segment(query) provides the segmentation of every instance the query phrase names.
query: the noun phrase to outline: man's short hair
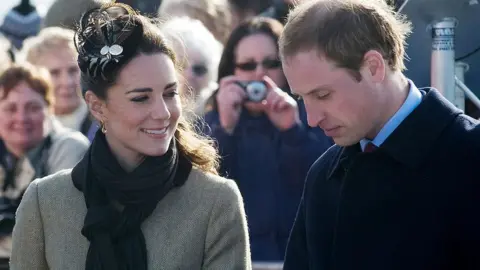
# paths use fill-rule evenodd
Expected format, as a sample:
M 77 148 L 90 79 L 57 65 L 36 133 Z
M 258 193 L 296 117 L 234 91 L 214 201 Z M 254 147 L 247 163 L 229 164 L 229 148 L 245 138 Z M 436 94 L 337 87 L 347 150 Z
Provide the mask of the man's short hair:
M 401 15 L 397 13 L 383 0 L 308 0 L 301 3 L 290 12 L 284 31 L 279 41 L 280 53 L 282 60 L 286 60 L 297 53 L 302 51 L 317 50 L 321 55 L 334 62 L 340 67 L 350 70 L 357 79 L 361 79 L 359 72 L 365 53 L 371 50 L 376 50 L 382 54 L 389 67 L 395 71 L 403 71 L 405 67 L 404 63 L 406 39 L 411 31 L 411 24 Z

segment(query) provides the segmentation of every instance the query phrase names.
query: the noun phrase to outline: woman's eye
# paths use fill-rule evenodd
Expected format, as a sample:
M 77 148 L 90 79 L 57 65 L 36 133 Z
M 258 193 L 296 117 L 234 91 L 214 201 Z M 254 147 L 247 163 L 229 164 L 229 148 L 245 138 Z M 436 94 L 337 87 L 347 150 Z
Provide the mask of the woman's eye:
M 33 105 L 28 108 L 30 112 L 38 112 L 42 110 L 42 106 L 38 105 Z
M 78 73 L 78 69 L 76 68 L 70 68 L 68 71 L 69 74 L 72 75 L 76 75 Z
M 164 94 L 164 96 L 169 97 L 167 98 L 172 98 L 176 96 L 177 94 L 178 96 L 178 92 L 175 90 L 176 91 L 171 91 Z
M 136 102 L 143 102 L 147 100 L 148 98 L 148 96 L 139 96 L 141 97 L 136 97 L 131 99 L 131 101 Z
M 13 106 L 8 106 L 4 108 L 3 107 L 3 111 L 6 113 L 10 113 L 11 114 L 15 112 L 16 110 L 17 109 Z
M 331 94 L 329 93 L 321 95 L 319 95 L 317 97 L 317 99 L 325 99 L 326 98 Z

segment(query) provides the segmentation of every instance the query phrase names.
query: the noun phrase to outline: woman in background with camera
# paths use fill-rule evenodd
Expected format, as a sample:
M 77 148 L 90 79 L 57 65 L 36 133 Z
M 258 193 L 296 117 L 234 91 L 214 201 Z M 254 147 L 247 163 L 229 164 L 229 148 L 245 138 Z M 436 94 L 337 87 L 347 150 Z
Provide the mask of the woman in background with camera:
M 277 41 L 283 29 L 282 24 L 274 19 L 256 17 L 245 21 L 234 30 L 227 42 L 219 65 L 219 89 L 211 98 L 211 111 L 206 114 L 205 119 L 208 125 L 205 132 L 216 140 L 222 157 L 221 164 L 221 172 L 236 181 L 244 198 L 250 231 L 252 257 L 253 261 L 279 261 L 283 259 L 286 244 L 303 188 L 304 179 L 309 167 L 330 145 L 330 140 L 322 134 L 315 134 L 302 123 L 301 106 L 288 94 L 288 86 L 282 70 L 278 55 Z

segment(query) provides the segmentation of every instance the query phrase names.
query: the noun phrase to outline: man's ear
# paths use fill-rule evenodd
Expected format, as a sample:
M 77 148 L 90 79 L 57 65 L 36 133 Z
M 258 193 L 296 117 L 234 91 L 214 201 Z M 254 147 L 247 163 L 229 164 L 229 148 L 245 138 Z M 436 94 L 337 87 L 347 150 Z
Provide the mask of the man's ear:
M 375 83 L 382 83 L 386 75 L 386 64 L 383 58 L 382 54 L 375 50 L 371 50 L 366 52 L 363 59 L 363 64 L 360 71 L 362 78 L 369 78 L 369 80 Z
M 106 118 L 105 111 L 106 107 L 105 106 L 105 101 L 99 98 L 96 94 L 89 90 L 85 93 L 85 100 L 88 106 L 90 112 L 95 119 L 100 122 L 105 122 Z

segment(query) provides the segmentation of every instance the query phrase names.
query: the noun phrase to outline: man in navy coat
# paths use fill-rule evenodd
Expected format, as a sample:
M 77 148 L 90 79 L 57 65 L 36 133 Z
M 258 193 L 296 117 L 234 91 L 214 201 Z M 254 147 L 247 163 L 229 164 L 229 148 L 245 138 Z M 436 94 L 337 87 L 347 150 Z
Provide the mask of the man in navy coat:
M 309 172 L 294 226 L 289 240 L 283 269 L 405 270 L 480 269 L 480 130 L 479 123 L 456 108 L 435 89 L 419 89 L 403 75 L 404 66 L 405 40 L 411 29 L 410 24 L 382 1 L 372 0 L 313 0 L 303 2 L 290 13 L 284 32 L 279 42 L 284 71 L 293 92 L 304 99 L 309 125 L 321 127 L 336 143 L 315 162 Z

